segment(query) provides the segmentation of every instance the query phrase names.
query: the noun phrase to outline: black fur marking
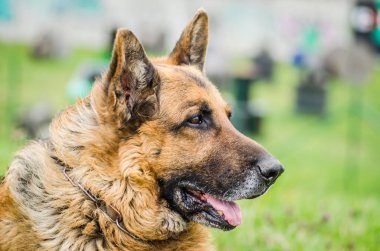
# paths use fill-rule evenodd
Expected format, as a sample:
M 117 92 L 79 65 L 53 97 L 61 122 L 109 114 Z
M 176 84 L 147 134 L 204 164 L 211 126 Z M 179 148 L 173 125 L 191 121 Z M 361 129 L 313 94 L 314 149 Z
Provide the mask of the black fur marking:
M 160 156 L 162 149 L 156 149 L 154 152 L 154 154 L 156 157 Z
M 117 68 L 118 58 L 118 53 L 115 53 L 114 51 L 109 68 L 109 71 L 108 71 L 106 80 L 108 84 L 105 86 L 106 94 L 108 89 L 109 83 L 110 83 L 112 79 L 115 74 Z
M 117 99 L 121 99 L 119 98 L 123 97 L 123 93 L 119 91 L 116 91 L 115 89 L 115 94 Z
M 83 146 L 79 145 L 77 146 L 69 146 L 68 148 L 73 151 L 82 151 L 86 148 Z
M 82 134 L 80 132 L 69 129 L 68 132 L 69 130 L 70 134 L 77 134 L 75 135 Z
M 24 205 L 35 211 L 39 211 L 43 209 L 48 197 L 49 197 L 49 193 L 47 192 L 45 187 L 37 174 L 35 169 L 29 165 L 28 161 L 18 156 L 15 158 L 21 165 L 25 167 L 26 172 L 21 174 L 17 179 L 18 183 L 19 183 L 16 189 L 22 198 Z M 31 185 L 35 188 L 30 189 Z M 38 190 L 37 192 L 36 187 Z
M 63 212 L 69 209 L 69 205 L 65 204 L 60 206 L 59 206 L 54 209 L 56 209 L 54 213 L 52 214 L 55 215 L 61 215 L 62 213 Z
M 155 80 L 155 71 L 156 73 L 154 66 L 148 61 L 147 60 L 145 67 L 145 71 L 144 78 L 146 82 L 146 87 L 148 88 L 152 88 Z
M 185 65 L 189 65 L 193 62 L 190 61 L 190 55 L 188 54 L 184 54 L 181 59 L 181 64 Z

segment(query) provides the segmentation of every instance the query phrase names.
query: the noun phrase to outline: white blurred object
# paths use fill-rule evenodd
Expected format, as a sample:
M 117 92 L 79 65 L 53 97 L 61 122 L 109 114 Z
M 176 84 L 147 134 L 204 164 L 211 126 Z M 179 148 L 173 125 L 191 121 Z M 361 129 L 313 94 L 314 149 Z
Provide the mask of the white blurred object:
M 370 49 L 366 45 L 359 43 L 350 46 L 344 50 L 341 58 L 341 62 L 339 64 L 339 75 L 348 83 L 356 85 L 360 85 L 365 83 L 373 67 L 374 63 L 374 58 L 372 53 Z
M 57 32 L 50 31 L 46 31 L 42 33 L 41 33 L 34 42 L 33 47 L 33 57 L 38 59 L 49 58 L 64 58 L 68 56 L 69 52 L 68 46 L 67 46 L 62 38 L 62 34 L 57 33 Z
M 19 124 L 22 129 L 26 132 L 29 138 L 45 139 L 49 138 L 49 125 L 51 120 L 53 116 L 53 112 L 50 105 L 46 103 L 37 103 L 28 108 L 19 119 Z

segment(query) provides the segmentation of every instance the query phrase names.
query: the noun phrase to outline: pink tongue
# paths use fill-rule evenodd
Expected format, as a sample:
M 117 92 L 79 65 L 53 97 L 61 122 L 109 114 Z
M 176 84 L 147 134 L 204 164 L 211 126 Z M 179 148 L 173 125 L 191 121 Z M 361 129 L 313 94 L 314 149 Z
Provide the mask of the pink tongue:
M 230 225 L 236 226 L 240 225 L 242 221 L 242 217 L 239 205 L 233 202 L 230 202 L 217 199 L 208 194 L 205 194 L 204 196 L 209 204 L 211 204 L 215 209 L 223 212 L 226 222 L 227 220 Z

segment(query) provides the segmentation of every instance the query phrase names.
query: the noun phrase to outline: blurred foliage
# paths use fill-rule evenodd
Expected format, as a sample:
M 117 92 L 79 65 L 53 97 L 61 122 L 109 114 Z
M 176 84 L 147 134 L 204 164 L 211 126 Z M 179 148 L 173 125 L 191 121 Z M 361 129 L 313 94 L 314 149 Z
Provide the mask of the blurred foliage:
M 359 166 L 358 170 L 352 174 L 345 166 L 347 155 L 347 133 L 350 123 L 357 118 L 348 116 L 350 87 L 337 80 L 329 84 L 329 112 L 325 117 L 301 116 L 294 113 L 295 86 L 298 82 L 298 72 L 287 65 L 279 65 L 273 84 L 258 84 L 251 95 L 267 104 L 268 111 L 264 127 L 264 134 L 258 137 L 252 136 L 283 162 L 287 170 L 266 195 L 252 201 L 242 201 L 243 225 L 228 233 L 213 230 L 213 238 L 218 250 L 377 250 L 380 245 L 380 170 L 378 166 L 380 159 L 379 149 L 380 139 L 380 69 L 379 66 L 363 89 L 364 103 L 364 112 L 361 133 L 362 137 L 361 142 L 353 146 L 356 150 Z M 103 53 L 83 50 L 76 51 L 64 61 L 47 60 L 37 61 L 30 58 L 28 48 L 20 45 L 10 45 L 0 44 L 0 130 L 0 174 L 4 174 L 16 150 L 25 144 L 26 140 L 16 127 L 15 116 L 32 103 L 42 100 L 49 102 L 57 110 L 62 109 L 68 104 L 65 93 L 67 83 L 72 77 L 76 68 L 82 60 L 101 57 Z M 343 181 L 347 175 L 353 176 L 348 184 Z

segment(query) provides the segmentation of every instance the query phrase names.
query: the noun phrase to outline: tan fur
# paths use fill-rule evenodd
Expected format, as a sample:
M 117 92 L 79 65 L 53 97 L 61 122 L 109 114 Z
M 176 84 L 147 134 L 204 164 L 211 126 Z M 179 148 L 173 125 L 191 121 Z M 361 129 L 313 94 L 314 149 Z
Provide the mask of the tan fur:
M 202 225 L 185 219 L 176 211 L 172 209 L 161 193 L 160 181 L 185 172 L 204 173 L 204 177 L 214 183 L 214 175 L 201 166 L 213 156 L 218 156 L 220 163 L 228 163 L 228 168 L 224 172 L 227 177 L 240 177 L 243 157 L 249 147 L 256 155 L 265 152 L 259 145 L 236 131 L 229 121 L 230 108 L 222 98 L 216 88 L 208 81 L 203 72 L 208 37 L 207 14 L 203 11 L 199 11 L 185 29 L 173 52 L 168 57 L 149 60 L 137 38 L 129 30 L 119 30 L 116 36 L 113 55 L 109 70 L 96 82 L 89 96 L 57 115 L 51 124 L 49 141 L 33 142 L 17 153 L 0 188 L 0 251 L 11 250 L 187 250 L 212 250 L 207 229 Z M 69 182 L 62 173 L 64 166 L 69 167 L 69 176 L 97 197 L 120 212 L 125 226 L 132 234 L 146 241 L 136 240 L 119 229 L 80 189 Z M 201 135 L 199 130 L 189 128 L 177 129 L 182 122 L 200 109 L 194 102 L 206 103 L 212 111 L 214 128 Z

